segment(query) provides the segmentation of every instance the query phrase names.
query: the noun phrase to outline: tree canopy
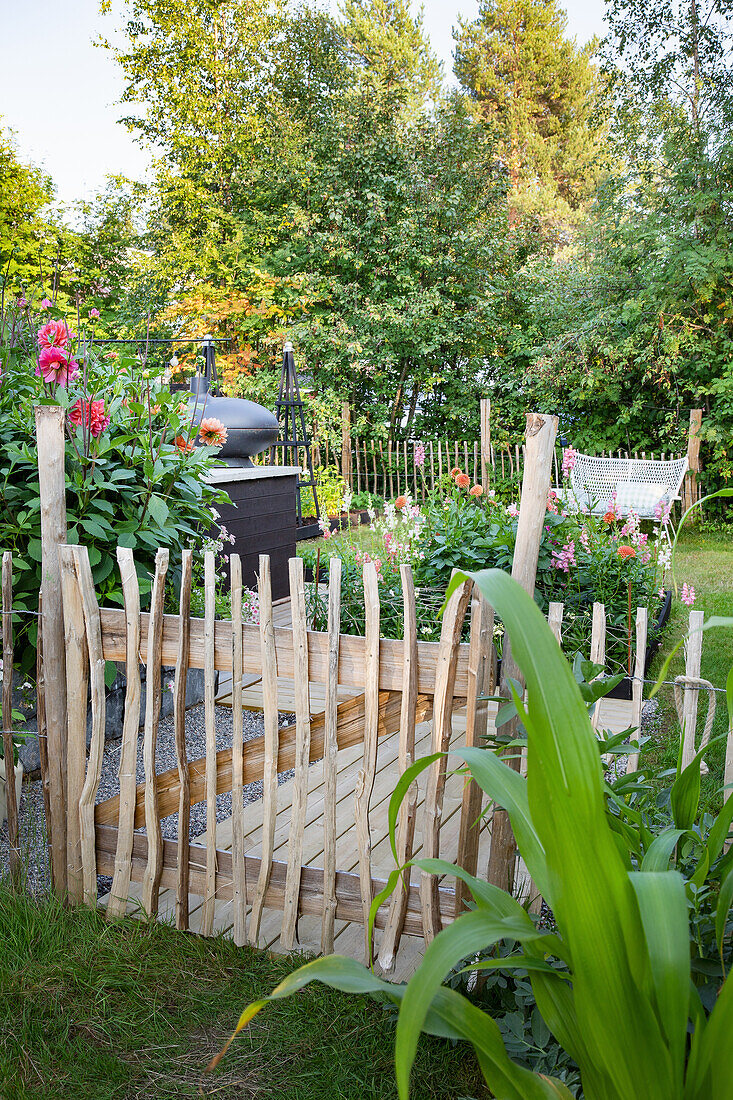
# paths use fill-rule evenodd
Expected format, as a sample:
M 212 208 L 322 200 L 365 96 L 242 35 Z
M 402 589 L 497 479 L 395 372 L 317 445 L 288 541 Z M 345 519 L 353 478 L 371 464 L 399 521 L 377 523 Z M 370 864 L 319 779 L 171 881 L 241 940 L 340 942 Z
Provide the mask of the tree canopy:
M 460 21 L 454 31 L 456 88 L 448 88 L 421 18 L 406 0 L 344 0 L 336 13 L 310 0 L 121 0 L 122 24 L 106 45 L 125 78 L 122 121 L 151 152 L 152 184 L 114 179 L 104 193 L 76 209 L 73 230 L 53 205 L 53 184 L 41 171 L 19 162 L 9 137 L 0 144 L 0 246 L 9 289 L 55 287 L 70 308 L 96 306 L 119 331 L 218 335 L 229 339 L 221 361 L 231 390 L 268 400 L 286 335 L 320 390 L 319 422 L 336 431 L 340 401 L 349 399 L 358 431 L 375 436 L 478 433 L 478 396 L 488 392 L 508 438 L 518 438 L 529 405 L 560 413 L 563 433 L 585 449 L 671 450 L 681 445 L 689 407 L 704 404 L 705 455 L 719 480 L 733 473 L 728 453 L 733 416 L 731 260 L 731 128 L 733 105 L 730 53 L 733 0 L 607 0 L 608 37 L 602 42 L 576 43 L 559 0 L 480 0 L 477 18 Z

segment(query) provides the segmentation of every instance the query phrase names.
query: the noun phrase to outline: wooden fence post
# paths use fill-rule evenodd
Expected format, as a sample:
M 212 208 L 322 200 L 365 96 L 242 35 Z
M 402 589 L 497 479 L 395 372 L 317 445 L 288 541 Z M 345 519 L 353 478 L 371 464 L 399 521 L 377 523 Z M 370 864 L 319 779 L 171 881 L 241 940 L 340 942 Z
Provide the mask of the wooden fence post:
M 481 440 L 480 445 L 481 467 L 481 484 L 485 494 L 489 491 L 489 471 L 491 460 L 491 438 L 490 415 L 491 403 L 489 398 L 481 398 L 480 403 L 480 424 Z
M 6 810 L 9 850 L 9 865 L 13 884 L 17 887 L 20 883 L 19 812 L 16 796 L 16 784 L 12 730 L 13 635 L 12 622 L 12 594 L 13 580 L 11 551 L 5 551 L 2 556 L 2 711 L 2 735 L 6 800 Z M 41 731 L 39 726 L 38 734 L 40 746 Z
M 41 515 L 42 568 L 42 624 L 45 671 L 45 696 L 51 817 L 51 865 L 54 888 L 62 898 L 66 893 L 66 769 L 67 747 L 66 712 L 66 680 L 63 613 L 58 545 L 66 542 L 65 471 L 65 410 L 58 406 L 35 406 L 35 412 Z
M 525 458 L 519 520 L 511 575 L 530 595 L 534 594 L 539 551 L 551 480 L 553 455 L 558 423 L 557 417 L 531 412 L 527 417 Z M 494 812 L 488 871 L 489 882 L 511 892 L 513 883 L 516 852 L 516 843 L 507 813 L 498 809 Z M 512 656 L 508 635 L 505 634 L 499 695 L 510 699 L 509 678 L 523 682 L 522 676 Z M 514 750 L 506 763 L 519 772 L 521 763 L 520 755 Z M 516 718 L 502 730 L 512 736 L 516 728 Z
M 700 433 L 702 421 L 702 409 L 693 409 L 690 413 L 690 421 L 688 435 L 688 447 L 687 451 L 688 467 L 683 495 L 683 509 L 685 510 L 695 504 L 699 498 L 699 489 L 697 481 L 697 476 L 700 470 L 699 452 L 700 448 Z M 695 510 L 688 519 L 690 523 L 695 524 L 699 522 L 699 510 Z
M 341 418 L 342 428 L 342 449 L 341 453 L 342 471 L 342 475 L 350 491 L 353 487 L 351 440 L 351 426 L 350 407 L 348 401 L 342 402 L 342 414 Z
M 695 738 L 697 725 L 699 688 L 689 686 L 684 688 L 682 726 L 681 735 L 683 739 L 682 756 L 682 770 L 692 762 L 696 752 Z M 685 648 L 686 659 L 685 678 L 692 680 L 700 680 L 701 670 L 703 636 L 704 612 L 692 610 L 689 616 L 689 630 Z

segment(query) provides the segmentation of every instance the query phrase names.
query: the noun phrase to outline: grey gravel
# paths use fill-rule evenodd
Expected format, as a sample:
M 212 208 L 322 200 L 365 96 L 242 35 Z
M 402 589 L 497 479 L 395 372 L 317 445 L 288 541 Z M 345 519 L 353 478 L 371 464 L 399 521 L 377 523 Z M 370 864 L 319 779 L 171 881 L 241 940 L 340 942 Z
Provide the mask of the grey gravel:
M 21 863 L 24 886 L 29 893 L 42 894 L 48 891 L 50 883 L 50 875 L 46 834 L 42 785 L 39 779 L 34 781 L 23 781 L 19 819 L 20 831 L 19 846 L 21 850 Z M 0 828 L 0 878 L 9 873 L 9 839 L 6 821 Z
M 40 780 L 24 781 L 20 810 L 21 842 L 28 891 L 38 894 L 48 891 L 50 883 L 45 834 L 42 788 Z M 119 793 L 119 767 L 121 740 L 110 740 L 105 745 L 97 802 L 106 801 Z M 188 761 L 193 762 L 206 756 L 206 741 L 203 703 L 186 711 L 186 744 Z M 173 721 L 172 716 L 160 720 L 156 756 L 156 771 L 160 773 L 177 767 Z M 232 747 L 232 712 L 230 707 L 215 706 L 215 730 L 217 751 Z M 263 713 L 244 710 L 243 714 L 244 741 L 264 734 Z M 190 837 L 195 838 L 206 830 L 206 802 L 192 806 L 190 814 Z M 232 812 L 231 791 L 217 795 L 216 821 L 228 820 Z M 9 849 L 7 827 L 5 823 L 0 829 L 0 875 L 8 868 Z M 177 839 L 177 813 L 161 820 L 162 836 L 167 839 Z M 243 801 L 245 805 L 262 797 L 262 783 L 258 781 L 244 787 Z M 144 782 L 143 749 L 143 730 L 138 736 L 137 783 Z M 105 876 L 97 876 L 100 893 L 108 892 L 112 880 Z M 291 715 L 280 714 L 280 722 L 283 726 L 292 720 Z M 294 774 L 290 771 L 279 775 L 279 782 L 283 782 Z

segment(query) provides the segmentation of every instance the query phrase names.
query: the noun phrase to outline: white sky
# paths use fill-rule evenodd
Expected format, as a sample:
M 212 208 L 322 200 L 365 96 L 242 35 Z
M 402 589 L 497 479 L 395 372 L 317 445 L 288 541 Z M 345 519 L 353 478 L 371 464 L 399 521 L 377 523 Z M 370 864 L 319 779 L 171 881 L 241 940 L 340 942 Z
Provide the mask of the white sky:
M 4 55 L 0 69 L 0 124 L 14 131 L 21 159 L 41 165 L 55 180 L 59 199 L 66 202 L 91 195 L 103 186 L 107 174 L 120 174 L 143 179 L 149 157 L 117 121 L 122 111 L 117 103 L 122 91 L 122 79 L 109 53 L 91 44 L 100 33 L 110 34 L 114 21 L 98 14 L 99 0 L 2 0 L 1 29 Z M 458 15 L 471 18 L 477 14 L 478 0 L 424 0 L 425 25 L 434 48 L 443 61 L 446 75 L 452 74 L 452 30 Z M 603 0 L 568 0 L 569 31 L 583 43 L 595 34 L 603 35 Z

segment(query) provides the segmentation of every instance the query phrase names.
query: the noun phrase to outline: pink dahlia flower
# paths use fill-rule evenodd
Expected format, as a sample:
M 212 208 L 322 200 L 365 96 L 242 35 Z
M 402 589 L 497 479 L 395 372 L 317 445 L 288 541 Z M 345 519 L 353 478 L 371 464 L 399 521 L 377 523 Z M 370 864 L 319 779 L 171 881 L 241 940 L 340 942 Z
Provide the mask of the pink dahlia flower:
M 201 420 L 199 431 L 199 438 L 204 445 L 219 447 L 223 446 L 226 441 L 227 435 L 227 430 L 221 421 L 213 417 L 209 417 Z
M 69 354 L 65 348 L 50 346 L 42 347 L 39 357 L 39 365 L 35 373 L 42 375 L 44 382 L 65 385 L 75 376 L 78 370 L 78 363 Z
M 58 320 L 52 320 L 39 329 L 37 338 L 39 347 L 44 348 L 66 348 L 71 337 L 68 327 L 64 321 Z
M 110 417 L 105 415 L 104 400 L 86 402 L 79 399 L 70 410 L 68 415 L 70 422 L 79 426 L 83 421 L 89 429 L 93 437 L 97 438 L 110 422 Z
M 92 308 L 89 312 L 89 317 L 93 319 L 97 319 L 100 317 L 100 313 L 98 309 Z

